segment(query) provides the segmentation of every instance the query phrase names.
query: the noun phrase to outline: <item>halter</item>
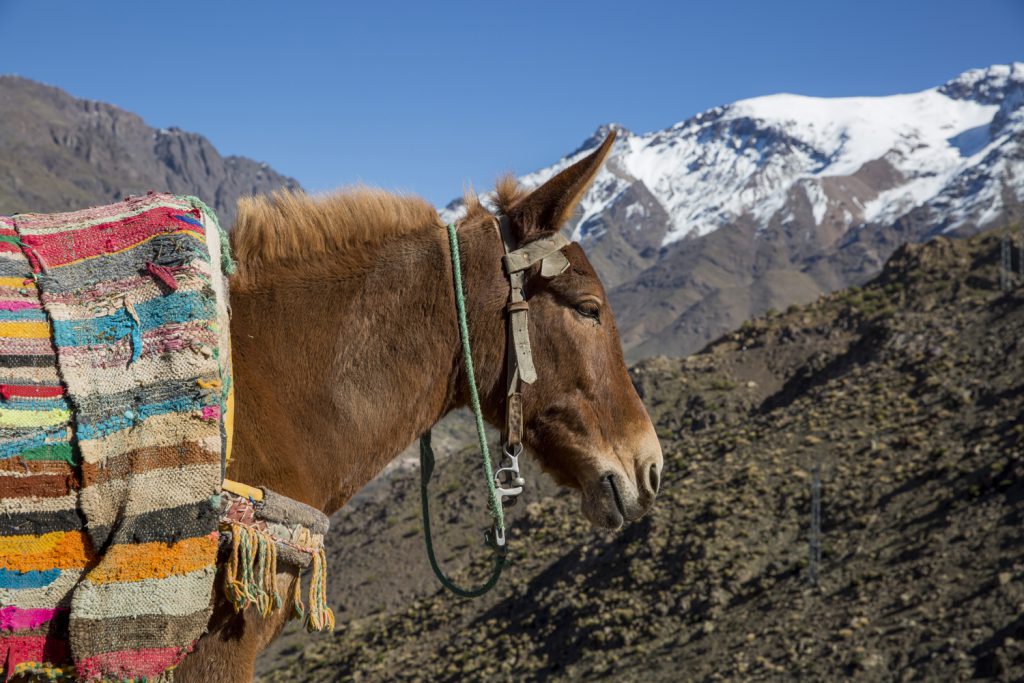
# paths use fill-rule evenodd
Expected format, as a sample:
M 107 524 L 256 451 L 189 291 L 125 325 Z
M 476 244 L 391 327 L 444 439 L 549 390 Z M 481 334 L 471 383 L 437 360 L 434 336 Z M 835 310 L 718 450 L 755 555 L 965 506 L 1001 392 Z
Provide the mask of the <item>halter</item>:
M 541 262 L 540 275 L 549 279 L 566 271 L 570 264 L 562 251 L 570 242 L 559 233 L 533 241 L 515 250 L 508 217 L 503 215 L 495 219 L 495 226 L 503 247 L 503 266 L 509 281 L 510 291 L 506 308 L 508 329 L 506 413 L 502 439 L 502 456 L 497 470 L 493 473 L 472 361 L 457 234 L 454 224 L 447 225 L 450 246 L 455 294 L 464 364 L 490 498 L 489 505 L 494 521 L 492 528 L 485 534 L 485 542 L 495 550 L 495 564 L 489 579 L 479 588 L 465 589 L 452 582 L 439 567 L 432 545 L 427 488 L 435 461 L 429 430 L 420 438 L 421 467 L 421 493 L 425 540 L 431 566 L 442 585 L 461 597 L 476 597 L 485 593 L 495 585 L 504 565 L 507 550 L 503 506 L 513 506 L 526 484 L 520 473 L 518 460 L 523 450 L 522 384 L 534 384 L 537 378 L 529 336 L 528 304 L 524 291 L 527 270 L 536 263 Z

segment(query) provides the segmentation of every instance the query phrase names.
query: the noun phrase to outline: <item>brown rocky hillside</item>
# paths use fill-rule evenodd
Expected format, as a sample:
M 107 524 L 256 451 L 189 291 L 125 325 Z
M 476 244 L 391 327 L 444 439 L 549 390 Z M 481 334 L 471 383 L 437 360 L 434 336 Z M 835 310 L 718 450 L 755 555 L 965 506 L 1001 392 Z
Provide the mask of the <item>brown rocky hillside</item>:
M 835 680 L 893 681 L 1021 680 L 1024 675 L 1024 290 L 999 291 L 999 237 L 990 232 L 967 240 L 901 246 L 871 283 L 754 320 L 689 358 L 645 360 L 632 370 L 664 443 L 666 466 L 662 494 L 653 514 L 615 534 L 591 531 L 582 520 L 575 495 L 557 491 L 533 472 L 528 500 L 515 509 L 511 565 L 495 592 L 477 601 L 462 601 L 438 590 L 424 558 L 414 469 L 398 470 L 337 516 L 332 534 L 330 590 L 340 624 L 334 635 L 285 637 L 261 659 L 261 681 L 524 680 L 716 681 Z M 434 489 L 435 520 L 448 565 L 478 578 L 487 560 L 474 527 L 486 523 L 476 457 L 464 452 L 444 463 Z M 810 501 L 814 469 L 820 471 L 822 522 L 820 583 L 808 582 Z
M 236 201 L 241 195 L 265 193 L 283 187 L 299 188 L 298 183 L 263 164 L 243 157 L 221 155 L 205 137 L 178 129 L 153 129 L 136 115 L 109 104 L 74 98 L 60 89 L 15 76 L 0 76 L 0 214 L 67 211 L 117 201 L 129 194 L 143 194 L 149 190 L 197 195 L 215 210 L 223 226 L 230 226 L 234 218 Z

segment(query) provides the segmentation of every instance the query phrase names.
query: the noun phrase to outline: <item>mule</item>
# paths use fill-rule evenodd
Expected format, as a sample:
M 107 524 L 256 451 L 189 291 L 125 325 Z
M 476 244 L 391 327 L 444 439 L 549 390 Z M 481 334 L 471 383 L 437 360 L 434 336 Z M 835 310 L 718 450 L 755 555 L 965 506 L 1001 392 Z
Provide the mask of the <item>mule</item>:
M 435 209 L 424 201 L 366 189 L 318 198 L 292 193 L 242 200 L 231 238 L 239 269 L 231 284 L 233 362 L 236 386 L 235 446 L 228 478 L 268 488 L 333 514 L 417 437 L 469 399 L 458 333 L 448 237 Z M 564 249 L 570 269 L 548 280 L 531 271 L 526 283 L 536 380 L 523 395 L 523 443 L 557 483 L 581 490 L 583 515 L 598 527 L 615 529 L 647 512 L 654 501 L 661 477 L 662 453 L 654 428 L 628 375 L 613 315 L 601 282 L 578 243 Z M 495 216 L 474 197 L 467 197 L 468 212 L 457 224 L 477 382 L 486 420 L 502 425 L 506 388 L 506 306 L 510 285 L 502 266 L 503 244 L 495 228 Z M 611 149 L 613 134 L 595 151 L 529 193 L 509 178 L 498 183 L 494 204 L 507 218 L 518 247 L 557 232 L 571 215 Z M 264 620 L 249 611 L 237 616 L 226 603 L 218 606 L 208 632 L 177 669 L 176 681 L 250 681 L 257 654 L 279 633 L 287 616 L 285 609 Z M 287 596 L 296 574 L 280 574 L 279 590 Z

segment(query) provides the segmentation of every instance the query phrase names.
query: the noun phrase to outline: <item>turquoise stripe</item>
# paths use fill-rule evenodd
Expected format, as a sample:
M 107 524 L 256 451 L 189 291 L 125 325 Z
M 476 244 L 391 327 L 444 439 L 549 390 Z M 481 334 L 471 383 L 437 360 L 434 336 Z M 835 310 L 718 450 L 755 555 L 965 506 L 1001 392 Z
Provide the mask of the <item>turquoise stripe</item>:
M 46 321 L 47 319 L 45 312 L 39 309 L 29 309 L 28 308 L 15 311 L 0 310 L 0 321 L 24 322 L 25 321 Z
M 77 425 L 76 434 L 79 440 L 88 440 L 100 438 L 115 432 L 133 427 L 143 420 L 153 416 L 171 413 L 195 411 L 200 409 L 208 403 L 185 396 L 140 406 L 127 410 L 121 414 L 92 423 Z
M 0 588 L 11 589 L 28 589 L 41 588 L 50 585 L 59 577 L 61 570 L 57 569 L 38 570 L 23 572 L 0 568 Z
M 126 309 L 121 309 L 117 313 L 92 319 L 68 321 L 53 320 L 54 340 L 57 347 L 96 345 L 109 345 L 139 330 L 143 332 L 170 323 L 179 323 L 214 318 L 216 314 L 214 302 L 197 292 L 176 292 L 135 305 L 135 310 L 139 320 L 137 325 Z

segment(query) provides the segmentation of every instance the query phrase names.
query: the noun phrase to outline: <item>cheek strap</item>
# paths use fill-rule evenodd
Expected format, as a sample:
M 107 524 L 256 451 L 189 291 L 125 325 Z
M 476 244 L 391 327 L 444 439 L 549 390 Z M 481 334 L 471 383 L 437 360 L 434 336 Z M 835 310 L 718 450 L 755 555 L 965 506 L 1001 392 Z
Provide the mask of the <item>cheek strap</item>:
M 525 298 L 524 289 L 527 269 L 540 261 L 542 277 L 551 278 L 565 272 L 570 265 L 562 250 L 569 244 L 569 240 L 559 233 L 538 239 L 511 251 L 512 239 L 509 217 L 501 215 L 496 222 L 506 252 L 503 261 L 510 284 L 510 292 L 507 306 L 508 324 L 507 377 L 506 442 L 509 447 L 515 448 L 521 445 L 523 427 L 521 385 L 532 384 L 537 380 L 529 334 L 529 305 Z

